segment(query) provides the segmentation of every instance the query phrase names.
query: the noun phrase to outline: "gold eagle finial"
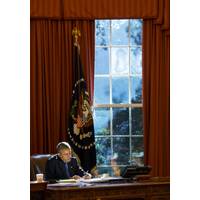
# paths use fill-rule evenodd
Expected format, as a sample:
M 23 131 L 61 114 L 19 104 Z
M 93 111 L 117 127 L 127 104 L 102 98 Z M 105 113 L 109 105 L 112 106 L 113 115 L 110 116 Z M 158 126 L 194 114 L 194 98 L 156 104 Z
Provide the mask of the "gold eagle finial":
M 72 35 L 74 38 L 74 45 L 77 46 L 78 46 L 78 39 L 81 35 L 81 34 L 80 30 L 76 27 L 74 27 L 72 31 Z

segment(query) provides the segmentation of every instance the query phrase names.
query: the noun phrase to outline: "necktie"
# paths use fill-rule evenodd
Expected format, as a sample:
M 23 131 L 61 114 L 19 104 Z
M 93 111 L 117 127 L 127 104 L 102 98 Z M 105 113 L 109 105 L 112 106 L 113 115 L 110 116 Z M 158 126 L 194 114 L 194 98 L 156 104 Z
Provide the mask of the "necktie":
M 68 165 L 69 164 L 65 163 L 65 167 L 67 176 L 67 178 L 70 178 L 69 169 L 68 170 Z

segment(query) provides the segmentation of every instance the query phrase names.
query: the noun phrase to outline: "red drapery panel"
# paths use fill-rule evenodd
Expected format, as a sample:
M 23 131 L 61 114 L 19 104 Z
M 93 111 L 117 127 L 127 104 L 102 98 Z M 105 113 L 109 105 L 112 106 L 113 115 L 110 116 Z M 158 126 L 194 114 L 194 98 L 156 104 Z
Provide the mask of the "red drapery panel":
M 30 124 L 31 136 L 30 140 L 31 154 L 38 153 L 55 153 L 57 143 L 60 141 L 66 140 L 66 134 L 70 105 L 72 90 L 72 83 L 71 79 L 72 75 L 72 35 L 71 37 L 72 30 L 75 24 L 78 26 L 82 34 L 80 45 L 81 45 L 81 55 L 84 59 L 82 60 L 89 88 L 93 88 L 93 83 L 94 43 L 94 21 L 77 21 L 31 20 L 30 34 L 31 33 L 30 39 L 31 45 L 31 61 L 30 65 L 31 69 L 30 77 L 31 85 L 30 94 L 31 122 Z
M 162 25 L 155 25 L 154 20 L 144 20 L 143 27 L 143 98 L 144 120 L 144 141 L 145 163 L 152 166 L 152 176 L 170 176 L 170 144 L 169 146 L 170 138 L 170 132 L 169 128 L 170 124 L 169 118 L 170 114 L 170 110 L 169 75 L 170 77 L 169 70 L 169 37 L 166 32 L 162 30 Z
M 85 19 L 112 18 L 156 18 L 158 15 L 158 7 L 157 7 L 159 0 L 31 0 L 30 3 L 31 10 L 30 11 L 31 17 L 38 17 L 42 18 L 46 17 L 57 18 L 72 19 L 76 18 Z

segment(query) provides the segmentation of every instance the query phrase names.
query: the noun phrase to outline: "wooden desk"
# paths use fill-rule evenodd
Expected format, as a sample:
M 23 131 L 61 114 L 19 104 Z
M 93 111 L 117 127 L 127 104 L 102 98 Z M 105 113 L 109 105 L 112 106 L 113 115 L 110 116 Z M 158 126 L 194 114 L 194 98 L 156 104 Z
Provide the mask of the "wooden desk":
M 45 192 L 47 187 L 47 182 L 43 182 L 39 183 L 35 181 L 31 181 L 30 184 L 30 199 L 33 200 L 44 200 L 45 196 Z
M 45 193 L 45 200 L 69 200 L 67 199 L 74 200 L 95 200 L 93 199 L 100 200 L 154 200 L 169 200 L 170 198 L 170 189 L 169 182 L 145 182 L 141 183 L 135 183 L 113 184 L 98 184 L 93 186 L 89 186 L 80 188 L 75 187 L 73 188 L 57 188 L 48 188 L 47 186 L 47 189 Z
M 44 200 L 169 200 L 170 198 L 170 186 L 169 181 L 148 181 L 144 182 L 138 182 L 118 184 L 97 184 L 92 186 L 82 187 L 67 187 L 69 188 L 63 187 L 47 187 L 44 193 Z M 30 200 L 34 200 L 36 199 L 32 199 Z
M 34 181 L 30 181 L 30 191 L 33 192 L 43 191 L 46 190 L 47 186 L 47 181 L 41 182 Z

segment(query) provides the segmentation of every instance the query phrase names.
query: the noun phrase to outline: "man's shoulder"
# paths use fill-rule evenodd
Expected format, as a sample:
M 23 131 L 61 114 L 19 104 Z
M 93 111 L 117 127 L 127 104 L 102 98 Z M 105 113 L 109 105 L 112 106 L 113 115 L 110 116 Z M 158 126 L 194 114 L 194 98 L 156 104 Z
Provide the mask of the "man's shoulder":
M 49 162 L 53 162 L 59 160 L 58 154 L 53 154 L 55 155 L 50 156 L 48 159 Z

